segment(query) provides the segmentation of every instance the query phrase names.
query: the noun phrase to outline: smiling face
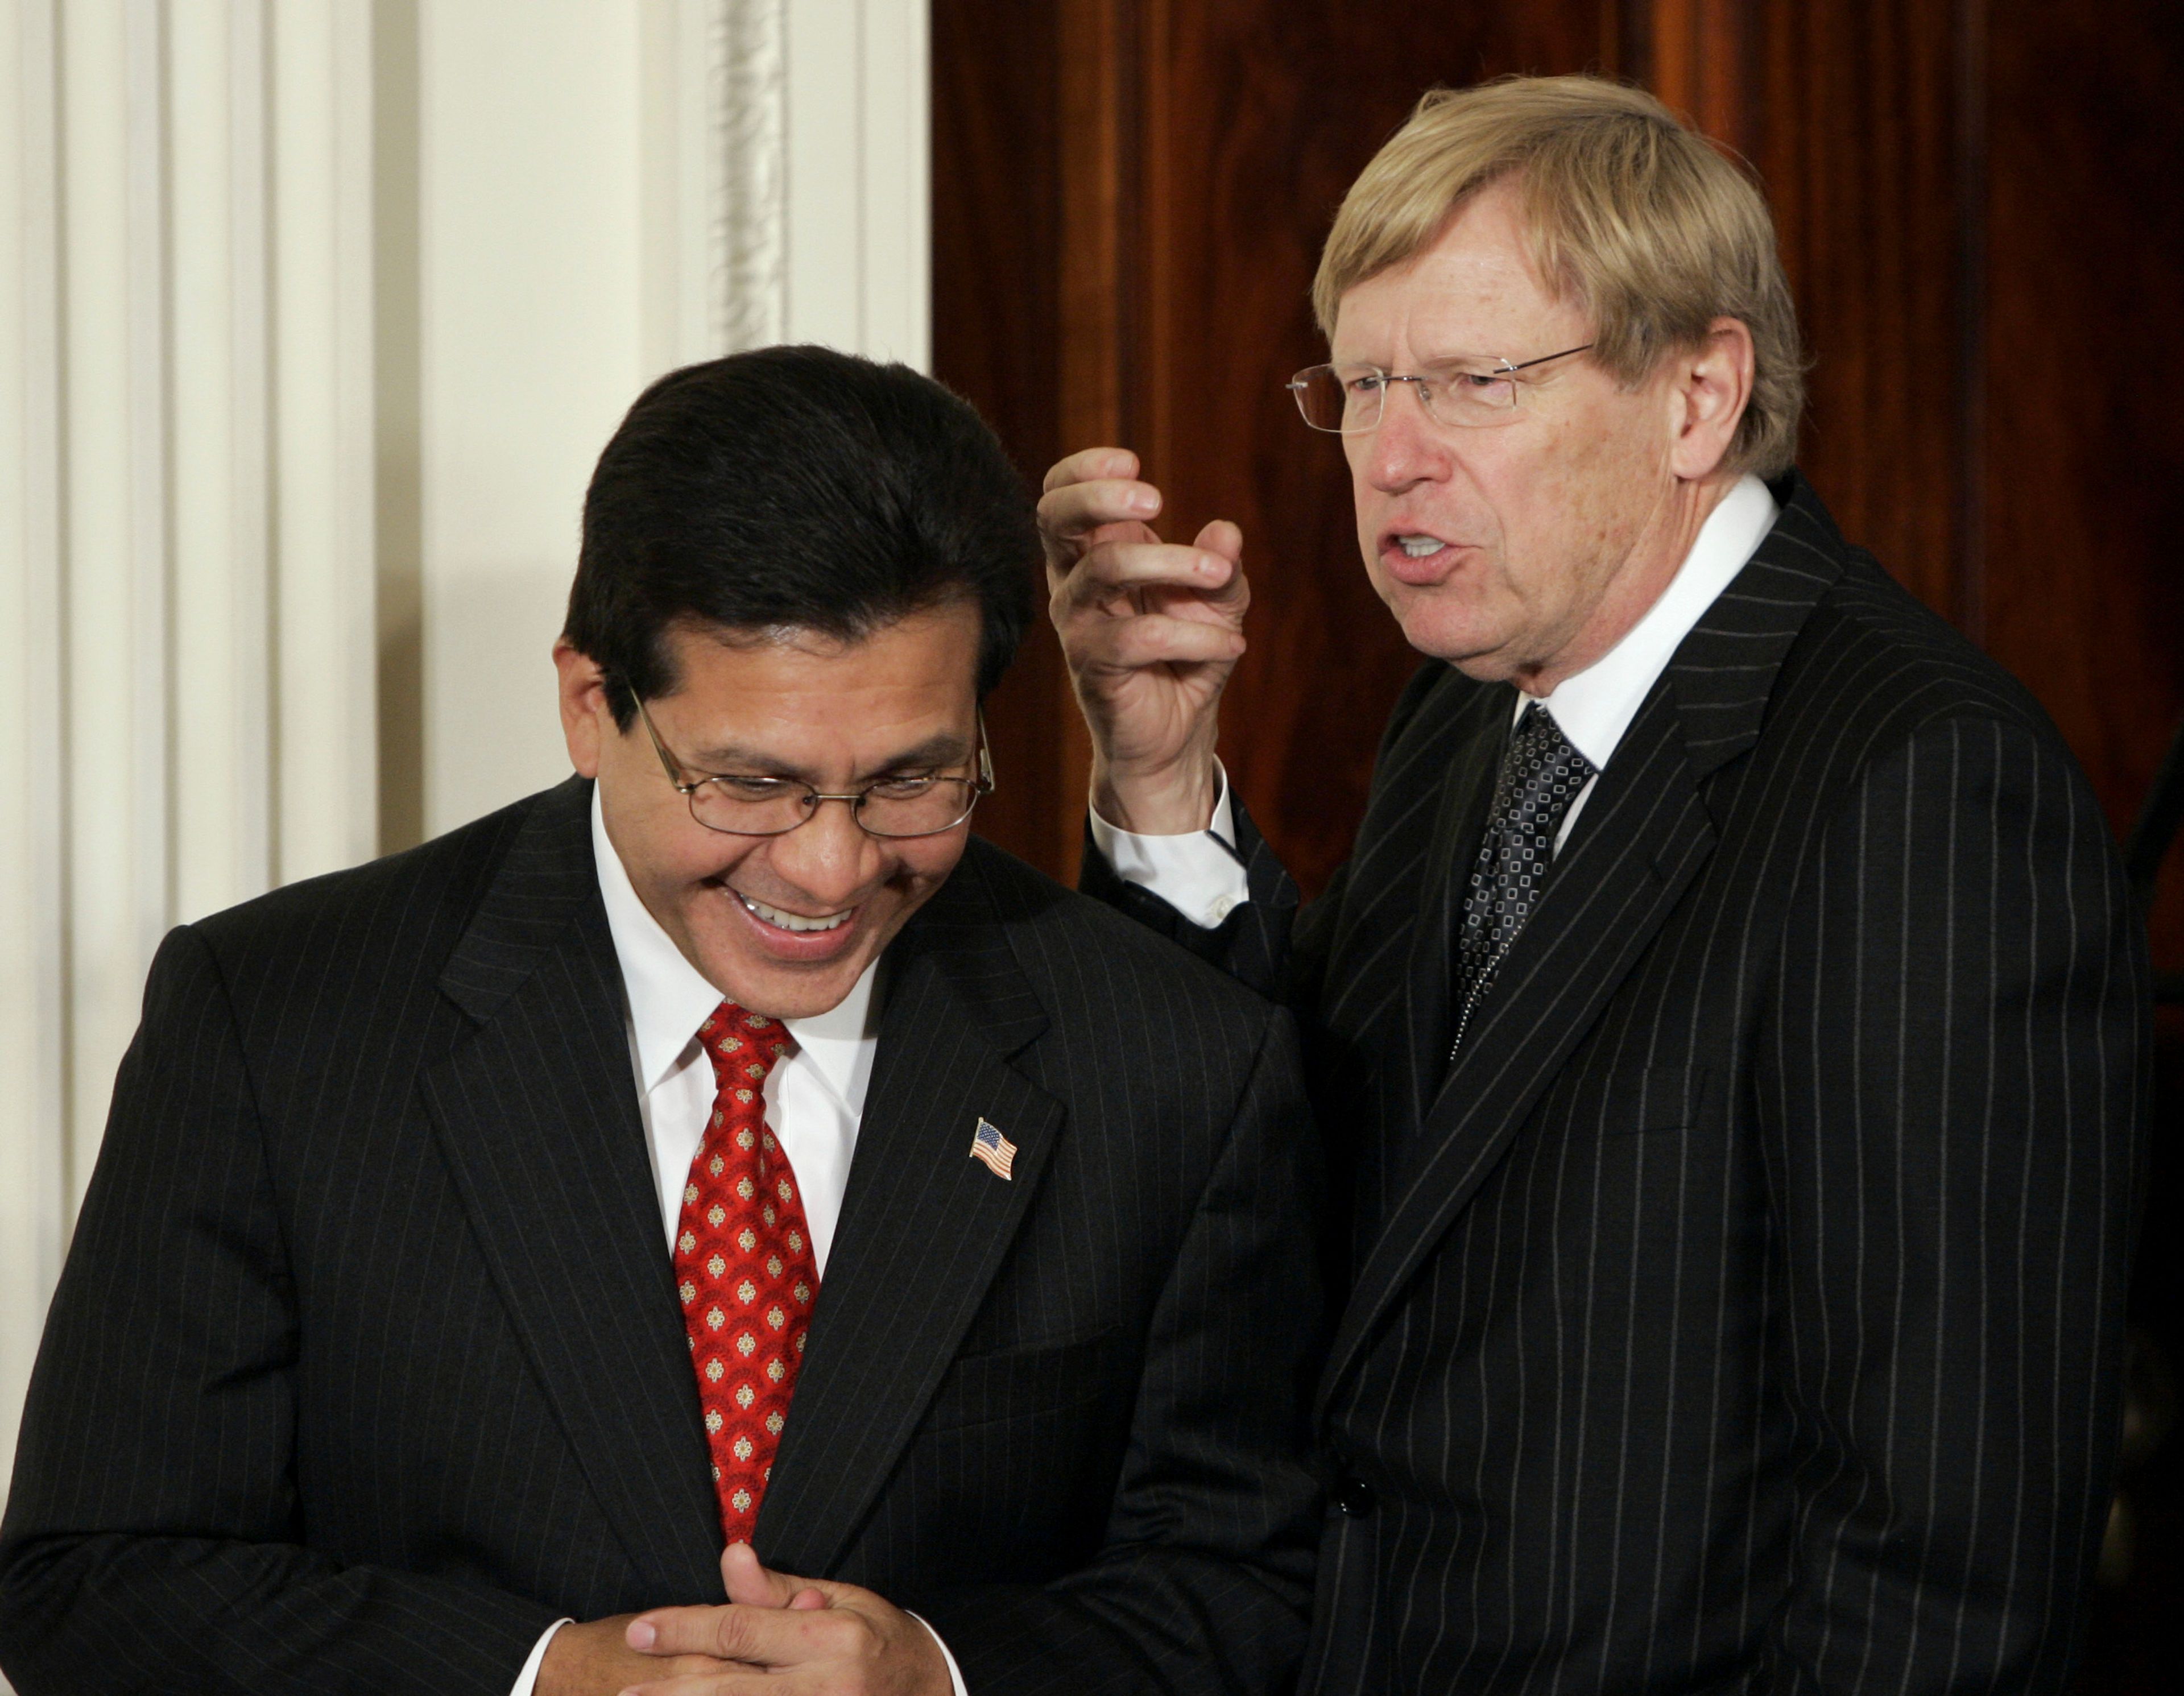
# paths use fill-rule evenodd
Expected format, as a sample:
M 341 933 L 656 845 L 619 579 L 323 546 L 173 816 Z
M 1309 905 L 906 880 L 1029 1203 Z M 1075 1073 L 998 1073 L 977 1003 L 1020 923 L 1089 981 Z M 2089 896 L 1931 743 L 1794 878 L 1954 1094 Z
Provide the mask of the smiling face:
M 604 824 L 641 901 L 689 962 L 722 994 L 750 1010 L 780 1018 L 809 1017 L 837 1006 L 920 906 L 937 891 L 964 852 L 968 821 L 934 837 L 885 840 L 867 835 L 843 803 L 822 803 L 809 821 L 785 834 L 759 839 L 720 834 L 698 823 L 664 770 L 640 720 L 616 728 L 597 666 L 565 641 L 556 646 L 565 734 L 577 773 L 598 779 Z M 850 644 L 800 631 L 722 636 L 682 628 L 666 636 L 678 688 L 645 704 L 661 741 L 691 780 L 707 774 L 793 778 L 829 795 L 854 791 L 890 774 L 970 775 L 977 751 L 975 680 L 981 622 L 976 605 L 957 602 L 904 619 Z
M 1414 647 L 1483 680 L 1511 679 L 1538 694 L 1601 656 L 1665 588 L 1688 544 L 1673 451 L 1681 416 L 1670 369 L 1630 391 L 1581 354 L 1523 373 L 1516 412 L 1506 424 L 1472 428 L 1443 427 L 1427 416 L 1410 385 L 1392 384 L 1377 429 L 1342 438 L 1351 466 L 1360 542 L 1371 578 Z M 1577 303 L 1556 299 L 1530 270 L 1516 187 L 1503 181 L 1469 198 L 1434 243 L 1412 259 L 1354 286 L 1340 298 L 1331 358 L 1411 373 L 1461 354 L 1486 355 L 1520 363 L 1591 341 L 1592 326 Z

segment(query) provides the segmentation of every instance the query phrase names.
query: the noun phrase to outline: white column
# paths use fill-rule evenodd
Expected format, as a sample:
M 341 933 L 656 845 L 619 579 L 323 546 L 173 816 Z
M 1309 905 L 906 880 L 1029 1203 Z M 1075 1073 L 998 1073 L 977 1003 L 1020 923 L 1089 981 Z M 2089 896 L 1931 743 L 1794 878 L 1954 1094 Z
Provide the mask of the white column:
M 70 1082 L 66 1039 L 63 715 L 59 331 L 58 22 L 56 0 L 17 0 L 0 13 L 0 243 L 20 258 L 0 266 L 0 637 L 16 662 L 0 671 L 0 709 L 9 728 L 0 738 L 0 1072 L 10 1083 L 0 1097 L 0 1453 L 12 1453 L 16 1418 L 61 1256 L 69 1212 L 65 1140 Z
M 354 0 L 259 0 L 270 14 L 272 296 L 268 328 L 273 371 L 271 460 L 280 494 L 275 517 L 273 639 L 274 878 L 285 883 L 362 862 L 377 850 L 374 349 L 370 12 Z
M 194 918 L 269 887 L 272 868 L 270 831 L 267 276 L 264 21 L 260 0 L 229 0 L 229 4 L 178 4 L 167 12 L 166 193 L 163 213 L 172 274 L 165 296 L 173 429 L 164 431 L 171 517 L 171 698 L 166 703 L 172 774 L 171 913 Z
M 164 930 L 260 893 L 278 879 L 354 862 L 374 841 L 369 75 L 361 0 L 0 0 L 0 602 L 15 664 L 0 685 L 11 728 L 0 739 L 0 1057 L 11 1086 L 0 1095 L 0 1446 L 8 1444 L 70 1219 L 95 1163 L 116 1066 L 136 1027 L 146 970 Z

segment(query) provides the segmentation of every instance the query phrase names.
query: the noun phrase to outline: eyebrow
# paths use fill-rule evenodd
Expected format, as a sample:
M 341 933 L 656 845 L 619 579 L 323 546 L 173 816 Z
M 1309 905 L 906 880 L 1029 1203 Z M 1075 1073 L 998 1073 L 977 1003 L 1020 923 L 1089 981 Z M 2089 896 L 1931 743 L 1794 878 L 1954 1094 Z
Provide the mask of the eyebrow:
M 733 744 L 721 744 L 697 751 L 690 758 L 693 773 L 708 776 L 730 775 L 778 777 L 812 782 L 808 772 L 773 758 L 761 750 Z M 904 770 L 957 764 L 969 758 L 970 745 L 965 738 L 955 732 L 941 732 L 896 753 L 851 780 L 861 784 Z

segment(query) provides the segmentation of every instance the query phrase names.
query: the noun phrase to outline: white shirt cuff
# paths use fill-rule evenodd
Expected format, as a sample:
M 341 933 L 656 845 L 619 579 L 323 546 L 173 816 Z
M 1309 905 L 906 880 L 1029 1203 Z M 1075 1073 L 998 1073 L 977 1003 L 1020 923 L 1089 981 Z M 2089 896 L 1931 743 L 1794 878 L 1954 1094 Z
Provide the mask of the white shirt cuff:
M 1250 899 L 1245 868 L 1234 853 L 1234 811 L 1225 772 L 1217 761 L 1219 789 L 1209 829 L 1179 834 L 1147 835 L 1125 831 L 1090 811 L 1089 826 L 1094 842 L 1123 879 L 1150 890 L 1191 922 L 1208 930 L 1218 927 L 1235 907 Z
M 550 1641 L 561 1626 L 572 1622 L 566 1617 L 549 1627 L 534 1645 L 510 1693 L 510 1696 L 532 1696 Z
M 952 1688 L 952 1696 L 967 1696 L 967 1688 L 956 1660 L 944 1641 L 929 1622 L 916 1613 L 905 1610 L 912 1618 L 926 1629 L 941 1651 L 947 1665 Z

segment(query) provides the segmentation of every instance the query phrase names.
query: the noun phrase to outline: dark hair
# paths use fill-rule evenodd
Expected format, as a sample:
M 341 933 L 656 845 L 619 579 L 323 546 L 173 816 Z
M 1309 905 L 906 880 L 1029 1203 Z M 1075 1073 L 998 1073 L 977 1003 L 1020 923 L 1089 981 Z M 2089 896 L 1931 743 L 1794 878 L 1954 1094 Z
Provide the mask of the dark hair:
M 601 455 L 585 499 L 581 551 L 564 636 L 607 674 L 611 711 L 627 730 L 638 700 L 670 694 L 678 685 L 662 637 L 678 624 L 749 631 L 788 628 L 855 642 L 909 615 L 957 600 L 975 600 L 982 618 L 976 689 L 983 699 L 1010 664 L 1030 612 L 1030 574 L 1039 551 L 1031 496 L 994 435 L 967 403 L 916 371 L 814 346 L 782 346 L 744 353 L 670 372 L 638 397 Z

